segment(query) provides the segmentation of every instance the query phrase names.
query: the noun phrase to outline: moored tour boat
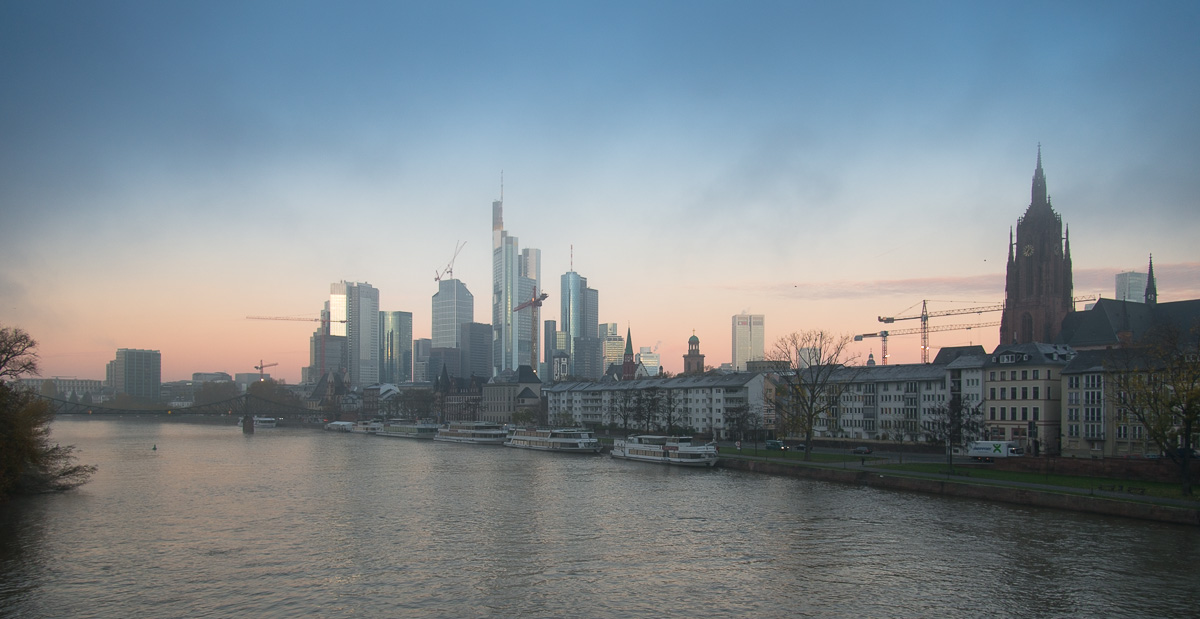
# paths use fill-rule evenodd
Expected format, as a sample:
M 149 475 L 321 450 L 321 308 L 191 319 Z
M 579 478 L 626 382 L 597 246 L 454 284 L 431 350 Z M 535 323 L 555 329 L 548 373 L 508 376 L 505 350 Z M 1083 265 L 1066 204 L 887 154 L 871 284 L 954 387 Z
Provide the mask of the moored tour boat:
M 383 423 L 381 427 L 375 431 L 375 435 L 382 436 L 421 439 L 432 439 L 436 437 L 440 426 L 436 423 L 425 421 L 414 421 L 410 420 L 404 421 L 397 420 Z
M 678 436 L 639 435 L 616 440 L 610 455 L 615 458 L 693 467 L 714 466 L 718 459 L 718 451 L 715 443 L 693 445 L 691 437 Z
M 599 453 L 601 449 L 601 444 L 591 431 L 583 428 L 542 429 L 530 428 L 519 428 L 512 431 L 504 445 L 509 447 L 567 453 Z
M 438 441 L 474 444 L 502 445 L 507 438 L 507 433 L 500 424 L 488 422 L 453 422 L 439 428 L 434 440 Z

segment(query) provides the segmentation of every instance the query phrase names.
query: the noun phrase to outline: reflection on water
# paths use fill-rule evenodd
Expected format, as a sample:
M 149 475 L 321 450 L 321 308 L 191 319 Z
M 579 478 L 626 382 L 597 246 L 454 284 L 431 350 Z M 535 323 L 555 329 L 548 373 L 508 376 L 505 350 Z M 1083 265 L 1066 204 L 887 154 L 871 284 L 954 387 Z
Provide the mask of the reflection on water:
M 1190 528 L 715 470 L 682 470 L 597 456 L 571 456 L 284 428 L 243 435 L 236 427 L 155 422 L 63 419 L 54 425 L 54 440 L 81 447 L 81 461 L 101 465 L 93 482 L 72 493 L 18 500 L 0 508 L 0 616 L 42 617 L 283 616 L 666 616 L 754 613 L 770 616 L 1028 616 L 1099 615 L 1188 616 L 1200 606 L 1196 562 L 1200 533 Z

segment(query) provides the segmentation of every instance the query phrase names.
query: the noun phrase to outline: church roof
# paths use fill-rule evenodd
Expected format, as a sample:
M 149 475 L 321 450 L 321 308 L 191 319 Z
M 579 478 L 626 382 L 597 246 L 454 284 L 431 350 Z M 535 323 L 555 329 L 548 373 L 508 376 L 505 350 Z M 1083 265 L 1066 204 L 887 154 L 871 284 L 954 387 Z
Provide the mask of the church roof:
M 1184 331 L 1200 324 L 1200 300 L 1190 300 L 1151 304 L 1101 298 L 1090 310 L 1069 313 L 1064 320 L 1058 342 L 1080 349 L 1117 347 L 1140 341 L 1155 324 L 1173 324 Z

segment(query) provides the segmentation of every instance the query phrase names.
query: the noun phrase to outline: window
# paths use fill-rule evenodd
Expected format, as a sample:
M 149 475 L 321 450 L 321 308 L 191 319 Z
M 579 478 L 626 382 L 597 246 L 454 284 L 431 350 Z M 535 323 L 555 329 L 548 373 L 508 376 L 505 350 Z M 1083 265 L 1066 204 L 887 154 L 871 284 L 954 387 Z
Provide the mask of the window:
M 1040 388 L 1038 386 L 1034 386 L 1033 388 L 1032 386 L 1032 395 L 1033 399 L 1037 400 L 1040 399 L 1039 392 Z
M 1028 407 L 1022 407 L 1021 410 L 1021 420 L 1024 421 L 1028 421 L 1028 411 L 1029 413 Z
M 1040 407 L 1036 406 L 1032 408 L 1033 416 L 1033 420 L 1035 421 L 1039 421 L 1039 417 Z
M 994 407 L 990 407 L 990 420 L 994 421 L 995 419 L 996 421 L 996 407 L 992 406 Z
M 1079 426 L 1076 424 L 1068 424 L 1068 437 L 1079 437 Z
M 1021 390 L 1021 399 L 1028 399 L 1029 392 L 1028 391 L 1028 387 L 1022 387 Z
M 989 393 L 989 399 L 992 400 L 996 400 L 996 389 L 995 387 L 991 387 Z
M 1000 389 L 1000 399 L 1003 400 L 1007 399 L 1007 388 L 1003 387 L 1001 388 Z
M 996 373 L 995 371 L 991 371 L 990 373 L 989 371 L 989 380 L 991 381 L 995 381 L 996 379 Z
M 1006 419 L 1006 411 L 1007 411 L 1006 407 L 1000 407 L 1000 415 L 999 420 L 1001 421 L 1005 421 Z
M 1027 380 L 1028 378 L 1028 371 L 1026 370 L 1022 370 L 1021 373 L 1021 380 Z
M 1080 383 L 1079 376 L 1070 376 L 1068 379 L 1068 389 L 1080 389 Z
M 1035 369 L 1033 370 L 1032 371 L 1032 379 L 1037 380 L 1039 379 L 1039 370 Z
M 1068 421 L 1079 421 L 1079 408 L 1068 408 L 1068 414 L 1067 412 Z

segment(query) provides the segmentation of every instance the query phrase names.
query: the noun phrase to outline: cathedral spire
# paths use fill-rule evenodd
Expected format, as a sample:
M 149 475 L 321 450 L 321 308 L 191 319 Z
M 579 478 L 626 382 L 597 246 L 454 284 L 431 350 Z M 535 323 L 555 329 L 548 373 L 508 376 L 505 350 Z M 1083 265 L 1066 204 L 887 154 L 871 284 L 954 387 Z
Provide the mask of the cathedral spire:
M 1047 205 L 1047 192 L 1045 175 L 1042 167 L 1041 150 L 1040 142 L 1038 145 L 1037 162 L 1032 184 L 1031 193 L 1031 202 L 1030 207 L 1041 206 Z
M 1150 255 L 1147 282 L 1144 299 L 1146 304 L 1152 306 L 1156 305 L 1157 299 L 1157 295 L 1155 279 L 1154 275 L 1152 255 Z

